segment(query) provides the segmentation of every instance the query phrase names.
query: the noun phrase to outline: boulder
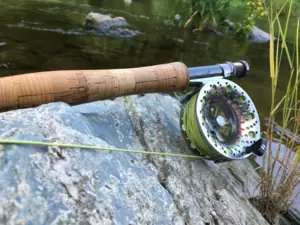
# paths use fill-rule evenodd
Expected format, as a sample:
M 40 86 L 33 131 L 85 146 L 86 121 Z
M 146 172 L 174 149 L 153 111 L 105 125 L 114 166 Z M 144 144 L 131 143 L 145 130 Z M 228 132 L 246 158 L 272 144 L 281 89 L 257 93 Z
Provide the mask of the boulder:
M 0 152 L 0 224 L 12 225 L 27 224 L 39 225 L 44 224 L 121 224 L 207 225 L 211 224 L 228 225 L 268 225 L 261 215 L 247 199 L 254 195 L 259 177 L 248 160 L 236 161 L 218 164 L 204 160 L 120 152 L 23 145 L 1 145 Z M 90 103 L 71 107 L 63 103 L 51 103 L 36 108 L 11 111 L 0 114 L 0 138 L 37 141 L 68 143 L 142 150 L 147 151 L 193 154 L 186 144 L 181 134 L 179 122 L 180 103 L 169 95 L 148 94 L 143 96 L 132 96 Z
M 280 216 L 280 218 L 276 221 L 276 225 L 296 225 L 300 224 L 300 215 L 299 204 L 295 207 L 290 207 L 290 209 L 285 214 Z M 298 205 L 298 209 L 296 208 Z
M 129 26 L 129 25 L 125 19 L 126 18 L 120 17 L 112 17 L 111 15 L 107 15 L 98 13 L 90 12 L 86 17 L 84 22 L 83 24 L 86 29 L 92 29 L 105 34 L 109 36 L 126 37 L 132 37 L 136 35 L 142 33 L 137 31 L 136 31 L 125 28 Z
M 100 30 L 106 30 L 111 28 L 112 27 L 123 27 L 128 25 L 126 20 L 122 17 L 114 17 L 114 18 L 110 15 L 106 15 L 98 13 L 90 12 L 86 17 L 84 22 L 84 26 L 87 28 L 90 28 Z
M 256 26 L 255 25 L 249 33 L 248 36 L 248 40 L 255 43 L 262 43 L 269 42 L 270 40 L 270 34 L 261 29 Z M 228 28 L 229 28 L 229 32 L 233 32 L 235 25 L 234 23 L 228 20 L 224 20 L 226 21 L 223 21 L 222 25 Z
M 262 43 L 269 42 L 270 40 L 270 34 L 261 29 L 256 26 L 254 26 L 252 30 L 249 32 L 248 37 L 249 40 L 256 43 Z

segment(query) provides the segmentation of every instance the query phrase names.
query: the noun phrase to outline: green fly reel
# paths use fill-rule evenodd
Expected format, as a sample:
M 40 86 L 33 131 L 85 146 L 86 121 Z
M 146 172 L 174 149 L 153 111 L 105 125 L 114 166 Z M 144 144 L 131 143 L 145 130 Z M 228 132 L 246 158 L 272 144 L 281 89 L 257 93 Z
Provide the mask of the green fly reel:
M 187 94 L 182 100 L 181 116 L 180 123 L 182 133 L 189 146 L 207 159 L 217 162 L 230 160 L 245 159 L 253 153 L 261 157 L 266 149 L 266 141 L 260 138 L 260 120 L 255 106 L 248 94 L 242 88 L 232 81 L 225 79 L 216 79 L 202 84 L 195 90 Z

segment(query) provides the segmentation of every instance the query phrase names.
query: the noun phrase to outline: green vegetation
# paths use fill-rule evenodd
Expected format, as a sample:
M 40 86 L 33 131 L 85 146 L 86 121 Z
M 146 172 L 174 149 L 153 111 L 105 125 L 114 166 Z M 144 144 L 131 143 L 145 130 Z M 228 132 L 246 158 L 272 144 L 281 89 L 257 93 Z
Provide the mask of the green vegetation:
M 217 0 L 213 1 L 209 0 L 191 0 L 190 4 L 191 6 L 191 12 L 193 12 L 191 16 L 186 23 L 185 26 L 186 27 L 192 22 L 196 23 L 198 28 L 196 29 L 200 30 L 207 26 L 212 26 L 214 27 L 218 25 L 220 21 L 224 20 L 227 17 L 230 4 L 230 0 Z
M 278 15 L 284 15 L 289 13 L 289 11 L 287 7 L 286 6 L 283 10 L 282 7 L 286 2 L 286 0 L 275 0 L 273 1 L 272 2 L 272 6 L 275 11 L 280 11 L 280 14 Z M 299 15 L 300 9 L 299 10 L 300 4 L 300 2 L 296 0 L 297 1 L 293 1 L 293 8 L 291 12 L 290 11 L 290 15 Z
M 198 0 L 191 0 L 190 5 L 191 16 L 190 17 L 185 24 L 185 29 L 189 26 L 195 27 L 194 31 L 198 30 L 202 30 L 204 28 L 211 27 L 215 28 L 220 26 L 223 22 L 227 20 L 229 15 L 229 11 L 235 8 L 239 8 L 244 11 L 245 16 L 240 23 L 240 21 L 235 21 L 236 23 L 231 28 L 233 29 L 233 33 L 238 36 L 242 36 L 246 38 L 255 25 L 257 18 L 262 17 L 266 15 L 265 9 L 261 0 L 249 1 L 242 1 L 238 2 L 233 0 L 217 0 L 213 1 L 207 0 L 202 1 Z
M 252 30 L 256 23 L 257 18 L 262 17 L 266 15 L 266 11 L 262 1 L 249 1 L 245 4 L 246 6 L 246 11 L 244 20 L 241 22 L 236 23 L 234 27 L 234 34 L 238 36 L 242 36 L 247 38 L 250 31 Z
M 261 181 L 260 189 L 261 195 L 256 199 L 254 203 L 265 217 L 271 224 L 275 224 L 276 220 L 280 214 L 285 212 L 290 206 L 294 197 L 298 194 L 297 187 L 300 183 L 300 147 L 296 139 L 299 138 L 300 128 L 300 105 L 299 92 L 298 88 L 300 83 L 299 46 L 299 35 L 300 19 L 298 18 L 294 41 L 295 44 L 293 49 L 288 48 L 286 39 L 289 26 L 293 0 L 286 0 L 280 9 L 276 10 L 272 0 L 268 0 L 265 5 L 268 5 L 268 18 L 271 37 L 275 37 L 275 31 L 278 30 L 277 40 L 276 42 L 271 38 L 269 52 L 270 56 L 270 73 L 272 93 L 271 106 L 268 126 L 265 133 L 269 143 L 273 143 L 268 146 L 267 153 L 263 159 L 263 164 L 260 171 Z M 277 98 L 276 91 L 279 76 L 287 76 L 287 74 L 282 74 L 280 67 L 284 61 L 288 61 L 290 72 L 289 80 L 284 97 L 280 99 Z M 282 128 L 280 132 L 276 134 L 276 121 L 284 121 L 280 125 Z M 287 20 L 280 19 L 280 15 L 283 11 L 287 12 Z M 289 131 L 289 136 L 285 135 Z M 275 137 L 277 141 L 275 145 Z
M 232 33 L 237 36 L 247 38 L 249 33 L 256 24 L 262 25 L 266 30 L 268 28 L 267 13 L 266 7 L 270 8 L 268 1 L 260 0 L 216 0 L 212 1 L 208 0 L 189 0 L 183 4 L 186 8 L 187 4 L 189 9 L 185 11 L 185 15 L 186 22 L 184 26 L 186 28 L 192 27 L 194 31 L 199 31 L 208 28 L 216 28 L 225 31 L 223 22 L 231 18 L 235 25 L 231 27 Z M 280 10 L 280 15 L 281 19 L 286 19 L 287 13 L 287 9 L 280 9 L 280 7 L 285 0 L 274 0 L 272 4 L 272 8 L 277 11 Z M 300 12 L 300 2 L 298 1 L 293 4 L 293 8 L 289 15 L 296 17 Z M 286 35 L 290 38 L 290 33 Z M 178 5 L 178 0 L 175 5 Z

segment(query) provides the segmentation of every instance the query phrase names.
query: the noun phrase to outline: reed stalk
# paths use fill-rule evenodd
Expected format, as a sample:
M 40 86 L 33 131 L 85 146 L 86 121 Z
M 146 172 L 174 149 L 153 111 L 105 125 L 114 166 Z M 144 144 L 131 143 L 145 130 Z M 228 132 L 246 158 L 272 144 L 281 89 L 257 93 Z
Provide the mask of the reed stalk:
M 273 0 L 267 0 L 263 3 L 268 10 L 268 20 L 271 38 L 269 46 L 269 60 L 271 89 L 272 93 L 270 110 L 267 127 L 265 133 L 269 143 L 267 151 L 263 158 L 263 162 L 260 171 L 261 182 L 260 185 L 260 196 L 255 200 L 255 204 L 263 215 L 271 224 L 275 223 L 280 214 L 285 213 L 294 201 L 295 197 L 299 194 L 300 174 L 300 112 L 299 89 L 300 79 L 299 75 L 300 71 L 299 62 L 299 31 L 300 21 L 298 17 L 297 29 L 295 35 L 294 45 L 287 43 L 287 33 L 292 12 L 293 0 L 286 0 L 279 10 L 275 11 L 273 5 Z M 288 84 L 286 88 L 284 96 L 280 98 L 276 94 L 279 76 L 283 76 L 287 77 L 287 74 L 283 74 L 280 67 L 283 62 L 287 62 L 289 66 L 289 70 Z M 284 20 L 279 17 L 282 11 L 286 11 L 287 15 Z M 278 132 L 278 125 L 275 121 L 282 121 L 281 128 Z M 277 36 L 277 40 L 273 39 Z

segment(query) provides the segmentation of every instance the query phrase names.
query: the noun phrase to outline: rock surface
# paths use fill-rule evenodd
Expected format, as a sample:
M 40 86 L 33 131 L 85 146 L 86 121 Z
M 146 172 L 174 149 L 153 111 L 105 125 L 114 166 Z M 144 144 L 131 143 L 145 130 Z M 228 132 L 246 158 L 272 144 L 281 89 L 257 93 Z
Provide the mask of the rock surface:
M 93 29 L 97 31 L 101 32 L 109 36 L 126 37 L 132 37 L 136 35 L 141 33 L 142 32 L 131 30 L 125 27 L 129 26 L 129 25 L 125 19 L 126 18 L 120 17 L 112 17 L 111 15 L 107 15 L 98 13 L 90 12 L 86 17 L 84 22 L 83 24 L 85 28 L 89 29 Z
M 254 194 L 257 184 L 258 176 L 248 160 L 230 162 L 218 164 L 209 161 L 171 157 L 145 155 L 81 149 L 68 149 L 14 145 L 2 145 L 0 152 L 0 224 L 12 225 L 68 224 L 127 224 L 226 225 L 263 225 L 268 223 L 247 199 Z M 63 103 L 53 103 L 34 108 L 7 112 L 0 114 L 0 138 L 69 143 L 144 150 L 149 151 L 192 154 L 181 136 L 178 117 L 180 108 L 179 102 L 171 97 L 158 94 L 141 96 L 132 96 L 71 107 Z
M 296 225 L 300 224 L 300 213 L 298 208 L 298 211 L 295 207 L 291 207 L 288 212 L 281 216 L 280 217 L 276 222 L 276 225 Z

